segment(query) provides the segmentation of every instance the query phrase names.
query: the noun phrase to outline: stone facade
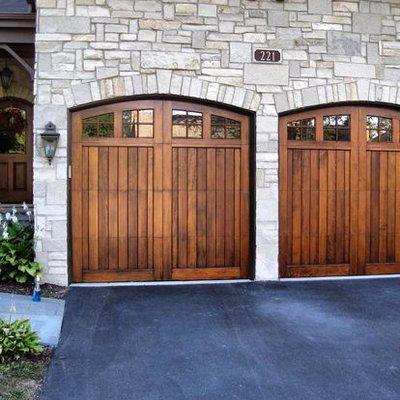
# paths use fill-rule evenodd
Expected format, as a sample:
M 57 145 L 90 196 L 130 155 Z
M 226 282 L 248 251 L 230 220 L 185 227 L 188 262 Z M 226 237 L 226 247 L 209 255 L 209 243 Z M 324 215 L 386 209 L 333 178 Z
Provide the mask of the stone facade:
M 38 26 L 36 39 L 35 130 L 36 136 L 51 119 L 62 134 L 55 161 L 49 166 L 37 144 L 34 163 L 34 190 L 36 223 L 45 228 L 43 239 L 38 243 L 38 257 L 46 266 L 46 280 L 66 285 L 68 276 L 67 247 L 67 166 L 68 108 L 95 101 L 139 94 L 160 93 L 203 98 L 256 111 L 256 198 L 256 278 L 261 279 L 275 279 L 278 272 L 278 113 L 306 106 L 343 101 L 375 101 L 400 104 L 400 93 L 398 83 L 400 76 L 400 3 L 395 0 L 368 1 L 364 0 L 288 0 L 282 1 L 200 0 L 148 0 L 38 0 Z M 256 48 L 282 49 L 283 63 L 270 65 L 254 62 L 252 54 Z

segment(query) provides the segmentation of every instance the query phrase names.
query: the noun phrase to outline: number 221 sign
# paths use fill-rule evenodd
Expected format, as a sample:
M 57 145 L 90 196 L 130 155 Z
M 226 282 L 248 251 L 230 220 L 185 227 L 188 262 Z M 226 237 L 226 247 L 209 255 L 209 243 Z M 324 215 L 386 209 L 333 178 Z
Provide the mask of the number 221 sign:
M 281 52 L 278 50 L 262 49 L 258 49 L 254 51 L 254 57 L 255 61 L 261 62 L 272 63 L 277 63 L 281 62 Z

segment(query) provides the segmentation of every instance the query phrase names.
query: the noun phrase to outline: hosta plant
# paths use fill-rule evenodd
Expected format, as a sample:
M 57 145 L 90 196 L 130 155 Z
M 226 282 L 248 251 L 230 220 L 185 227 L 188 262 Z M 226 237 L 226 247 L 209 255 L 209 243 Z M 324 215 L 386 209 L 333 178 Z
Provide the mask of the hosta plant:
M 32 224 L 23 224 L 18 221 L 15 208 L 11 213 L 0 213 L 0 279 L 3 281 L 13 281 L 21 284 L 33 281 L 34 277 L 41 273 L 42 269 L 41 265 L 34 261 L 35 256 L 34 249 L 34 230 Z
M 39 343 L 39 337 L 37 333 L 32 330 L 29 320 L 16 320 L 12 322 L 5 319 L 0 319 L 0 361 L 3 362 L 6 360 L 18 360 L 21 356 L 28 355 L 33 355 L 41 353 L 43 350 Z

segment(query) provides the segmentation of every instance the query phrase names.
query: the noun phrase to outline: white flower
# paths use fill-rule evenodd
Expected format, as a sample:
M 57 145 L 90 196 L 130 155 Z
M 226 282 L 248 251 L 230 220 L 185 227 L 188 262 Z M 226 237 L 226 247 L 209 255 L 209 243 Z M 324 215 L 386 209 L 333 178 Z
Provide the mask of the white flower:
M 2 233 L 2 236 L 4 240 L 8 240 L 9 238 L 9 234 L 7 229 L 4 229 Z
M 26 212 L 28 212 L 29 208 L 27 204 L 25 203 L 27 202 L 23 202 L 22 205 L 23 210 Z
M 11 218 L 11 219 L 13 223 L 17 223 L 18 221 L 18 219 L 14 214 Z
M 8 211 L 5 215 L 6 220 L 9 221 L 11 220 L 11 215 Z

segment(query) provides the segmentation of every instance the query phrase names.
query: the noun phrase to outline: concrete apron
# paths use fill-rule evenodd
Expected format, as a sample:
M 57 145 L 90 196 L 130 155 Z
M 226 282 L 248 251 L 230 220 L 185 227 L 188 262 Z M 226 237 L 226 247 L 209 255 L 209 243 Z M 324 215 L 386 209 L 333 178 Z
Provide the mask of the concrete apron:
M 52 346 L 56 346 L 59 339 L 63 319 L 65 300 L 42 298 L 41 302 L 33 302 L 30 296 L 19 295 L 4 293 L 0 293 L 0 318 L 14 321 L 17 319 L 29 319 L 31 323 L 32 329 L 38 333 L 42 344 Z

